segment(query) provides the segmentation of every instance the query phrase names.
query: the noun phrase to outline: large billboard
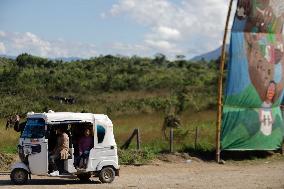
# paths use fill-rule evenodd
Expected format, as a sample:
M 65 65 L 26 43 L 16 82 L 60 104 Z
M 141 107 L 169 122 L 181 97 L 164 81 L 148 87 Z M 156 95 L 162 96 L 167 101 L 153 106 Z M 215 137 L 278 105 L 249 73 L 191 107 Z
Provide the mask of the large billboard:
M 273 150 L 281 147 L 283 136 L 283 121 L 280 106 L 283 97 L 284 77 L 284 43 L 282 34 L 284 18 L 284 0 L 239 0 L 237 4 L 237 8 L 232 28 L 229 53 L 230 55 L 226 87 L 222 117 L 221 146 L 221 150 Z

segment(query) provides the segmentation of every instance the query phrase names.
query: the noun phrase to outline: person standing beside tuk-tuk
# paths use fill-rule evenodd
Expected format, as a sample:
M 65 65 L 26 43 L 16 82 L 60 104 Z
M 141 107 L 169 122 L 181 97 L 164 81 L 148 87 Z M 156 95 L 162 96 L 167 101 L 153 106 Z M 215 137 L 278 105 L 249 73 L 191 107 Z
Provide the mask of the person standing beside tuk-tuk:
M 68 159 L 69 153 L 69 139 L 68 135 L 64 132 L 63 128 L 59 128 L 56 130 L 57 136 L 57 142 L 55 147 L 52 151 L 50 155 L 50 163 L 51 163 L 53 167 L 53 172 L 49 174 L 52 175 L 59 175 L 59 172 L 57 168 L 56 161 L 62 159 L 60 160 Z

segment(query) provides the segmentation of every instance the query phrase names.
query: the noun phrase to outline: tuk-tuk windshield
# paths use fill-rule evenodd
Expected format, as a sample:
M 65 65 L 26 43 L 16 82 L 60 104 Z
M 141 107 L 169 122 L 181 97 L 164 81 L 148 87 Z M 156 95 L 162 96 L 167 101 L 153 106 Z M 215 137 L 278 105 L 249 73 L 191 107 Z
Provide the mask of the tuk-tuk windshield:
M 27 121 L 25 128 L 21 136 L 21 138 L 43 138 L 45 133 L 45 120 L 42 118 L 28 118 Z

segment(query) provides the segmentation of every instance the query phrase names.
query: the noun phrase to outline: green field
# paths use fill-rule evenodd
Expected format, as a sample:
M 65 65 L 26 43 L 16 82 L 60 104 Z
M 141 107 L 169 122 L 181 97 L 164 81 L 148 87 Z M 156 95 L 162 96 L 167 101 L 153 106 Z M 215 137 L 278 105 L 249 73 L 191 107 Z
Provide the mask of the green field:
M 115 134 L 119 145 L 121 144 L 126 140 L 133 130 L 135 128 L 139 128 L 141 135 L 142 145 L 145 147 L 151 148 L 156 151 L 164 151 L 168 150 L 168 141 L 164 137 L 163 132 L 162 134 L 163 115 L 156 113 L 151 114 L 147 114 L 133 115 L 114 117 L 113 121 L 115 126 Z M 214 148 L 215 134 L 215 113 L 211 111 L 194 113 L 185 112 L 181 117 L 182 123 L 182 127 L 175 129 L 175 149 L 179 151 L 189 147 L 194 147 L 195 131 L 196 127 L 199 127 L 198 145 L 205 150 L 211 150 Z

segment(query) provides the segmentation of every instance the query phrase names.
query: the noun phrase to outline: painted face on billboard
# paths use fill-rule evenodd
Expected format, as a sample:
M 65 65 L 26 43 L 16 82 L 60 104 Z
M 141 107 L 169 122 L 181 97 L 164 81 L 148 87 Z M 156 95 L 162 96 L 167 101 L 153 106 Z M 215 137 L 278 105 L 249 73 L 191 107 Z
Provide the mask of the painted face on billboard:
M 270 82 L 267 90 L 266 96 L 266 100 L 270 102 L 273 102 L 273 99 L 275 95 L 276 87 L 276 86 L 275 82 Z

